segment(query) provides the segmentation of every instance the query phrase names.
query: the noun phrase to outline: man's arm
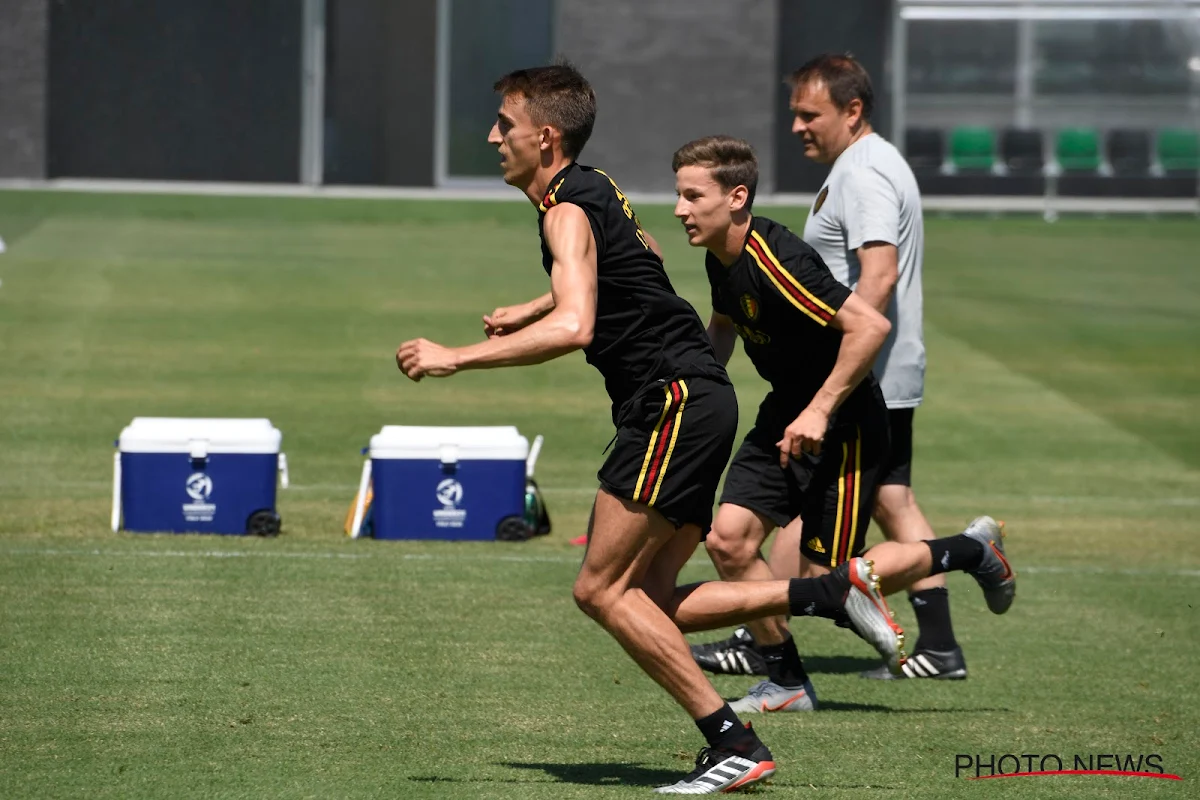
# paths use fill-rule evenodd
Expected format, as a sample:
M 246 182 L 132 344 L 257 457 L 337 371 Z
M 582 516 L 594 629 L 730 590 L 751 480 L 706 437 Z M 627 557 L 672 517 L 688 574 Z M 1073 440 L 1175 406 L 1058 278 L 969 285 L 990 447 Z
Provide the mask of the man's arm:
M 555 305 L 553 294 L 549 292 L 544 295 L 520 305 L 498 308 L 490 315 L 484 315 L 485 332 L 489 336 L 506 335 L 541 318 L 554 309 Z M 647 230 L 641 229 L 648 248 L 657 255 L 660 261 L 664 261 L 663 253 L 655 238 Z
M 885 316 L 898 278 L 898 251 L 896 246 L 887 242 L 869 241 L 856 250 L 861 269 L 860 275 L 855 291 L 858 295 L 877 311 Z
M 590 224 L 584 211 L 576 205 L 564 203 L 550 209 L 543 221 L 543 234 L 554 260 L 551 272 L 551 299 L 554 307 L 541 319 L 513 333 L 460 348 L 446 348 L 423 339 L 404 342 L 397 354 L 397 363 L 410 379 L 419 380 L 426 375 L 440 377 L 465 369 L 483 369 L 541 363 L 585 347 L 591 342 L 594 327 L 597 295 L 597 263 L 595 243 Z
M 874 362 L 891 328 L 890 322 L 855 294 L 850 294 L 830 323 L 843 334 L 836 362 L 829 376 L 815 396 L 809 407 L 819 411 L 829 418 L 871 370 Z
M 707 332 L 718 359 L 722 365 L 727 365 L 733 354 L 736 345 L 737 335 L 732 320 L 729 316 L 713 311 L 708 324 Z
M 554 309 L 554 301 L 552 291 L 523 304 L 496 308 L 491 314 L 483 316 L 485 335 L 489 337 L 508 335 L 540 319 Z
M 871 370 L 873 364 L 891 328 L 890 322 L 858 296 L 851 293 L 829 323 L 843 334 L 836 361 L 828 377 L 809 405 L 786 429 L 783 438 L 779 443 L 781 466 L 786 467 L 788 455 L 797 456 L 805 450 L 819 455 L 830 417 Z
M 844 231 L 847 247 L 856 252 L 862 269 L 854 290 L 879 312 L 885 314 L 898 277 L 898 262 L 897 247 L 900 235 L 901 200 L 896 188 L 889 179 L 876 169 L 864 166 L 854 166 L 846 173 L 842 193 Z

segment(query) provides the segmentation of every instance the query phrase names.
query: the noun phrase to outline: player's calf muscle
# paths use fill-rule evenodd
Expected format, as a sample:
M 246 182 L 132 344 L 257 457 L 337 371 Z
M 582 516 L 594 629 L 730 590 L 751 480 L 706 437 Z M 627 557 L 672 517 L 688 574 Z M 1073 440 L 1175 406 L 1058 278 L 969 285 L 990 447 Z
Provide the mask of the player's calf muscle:
M 761 581 L 730 583 L 719 581 L 710 581 L 677 588 L 666 613 L 683 632 L 703 631 L 743 623 L 766 616 L 781 615 L 788 612 L 788 583 L 784 581 Z

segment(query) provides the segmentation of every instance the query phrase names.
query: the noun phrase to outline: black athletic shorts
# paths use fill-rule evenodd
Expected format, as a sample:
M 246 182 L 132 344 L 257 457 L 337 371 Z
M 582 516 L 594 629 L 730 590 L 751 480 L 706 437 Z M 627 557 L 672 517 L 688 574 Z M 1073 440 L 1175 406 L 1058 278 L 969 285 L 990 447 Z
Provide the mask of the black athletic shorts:
M 770 393 L 760 407 L 755 425 L 737 451 L 727 474 L 720 502 L 733 504 L 755 511 L 782 527 L 797 517 L 803 518 L 801 553 L 813 563 L 834 567 L 862 553 L 872 514 L 881 466 L 887 459 L 889 440 L 886 409 L 878 396 L 851 422 L 838 421 L 827 431 L 820 457 L 807 453 L 790 459 L 788 469 L 780 468 L 778 443 L 784 431 L 800 412 L 782 409 Z
M 622 415 L 612 451 L 597 475 L 601 486 L 611 494 L 655 509 L 677 527 L 692 523 L 707 531 L 711 524 L 714 500 L 723 470 L 728 461 L 736 435 L 739 411 L 733 386 L 702 377 L 677 379 L 652 388 L 634 400 L 634 406 Z
M 913 428 L 914 408 L 897 408 L 888 411 L 891 444 L 889 455 L 881 470 L 880 485 L 897 485 L 912 486 L 911 470 L 913 451 Z

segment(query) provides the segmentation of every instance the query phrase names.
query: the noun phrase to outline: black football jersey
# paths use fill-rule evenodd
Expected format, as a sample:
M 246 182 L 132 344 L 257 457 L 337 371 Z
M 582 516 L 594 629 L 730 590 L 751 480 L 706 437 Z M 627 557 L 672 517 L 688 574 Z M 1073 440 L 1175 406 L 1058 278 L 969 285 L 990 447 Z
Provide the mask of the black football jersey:
M 834 278 L 816 251 L 784 226 L 765 217 L 754 217 L 742 254 L 734 264 L 727 268 L 710 251 L 704 263 L 711 287 L 713 310 L 731 318 L 749 357 L 759 374 L 770 383 L 777 398 L 785 401 L 797 413 L 808 405 L 833 370 L 843 334 L 829 324 L 852 291 Z M 860 407 L 864 395 L 878 391 L 870 373 L 842 405 L 842 417 Z
M 604 171 L 572 163 L 554 176 L 539 207 L 539 232 L 542 236 L 542 261 L 548 275 L 554 259 L 545 241 L 543 226 L 545 213 L 556 204 L 571 203 L 583 209 L 590 223 L 596 247 L 598 287 L 596 315 L 592 342 L 584 351 L 587 361 L 600 371 L 613 404 L 613 419 L 616 424 L 623 406 L 640 391 L 660 380 L 704 376 L 728 383 L 728 379 L 711 346 L 706 329 L 693 307 L 675 292 L 661 260 L 651 248 L 626 196 Z

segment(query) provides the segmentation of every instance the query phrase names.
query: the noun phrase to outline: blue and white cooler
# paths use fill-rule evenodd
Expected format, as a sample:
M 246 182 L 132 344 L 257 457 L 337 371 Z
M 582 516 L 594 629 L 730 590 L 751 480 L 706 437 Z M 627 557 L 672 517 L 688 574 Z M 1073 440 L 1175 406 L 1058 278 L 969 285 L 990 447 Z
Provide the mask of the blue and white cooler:
M 529 442 L 515 427 L 442 427 L 386 426 L 370 440 L 369 458 L 364 465 L 351 536 L 359 536 L 369 486 L 373 496 L 371 503 L 373 537 L 380 539 L 420 539 L 483 540 L 528 538 L 524 521 L 527 473 L 531 471 L 541 440 L 539 436 L 532 454 Z
M 279 532 L 280 519 L 276 511 L 276 473 L 285 489 L 288 484 L 286 455 L 280 452 L 282 433 L 266 419 L 197 419 L 137 417 L 121 432 L 114 458 L 114 478 L 112 528 L 131 531 L 156 532 L 272 535 Z

